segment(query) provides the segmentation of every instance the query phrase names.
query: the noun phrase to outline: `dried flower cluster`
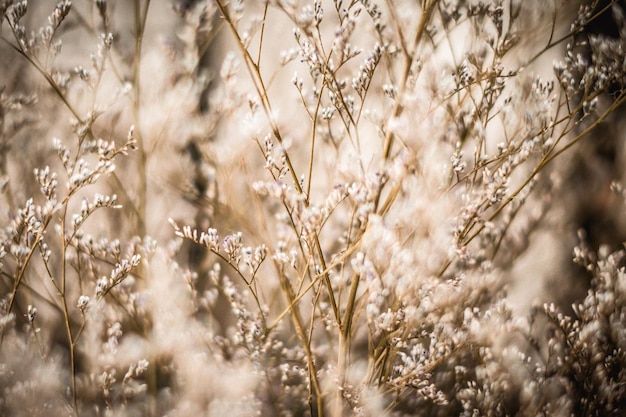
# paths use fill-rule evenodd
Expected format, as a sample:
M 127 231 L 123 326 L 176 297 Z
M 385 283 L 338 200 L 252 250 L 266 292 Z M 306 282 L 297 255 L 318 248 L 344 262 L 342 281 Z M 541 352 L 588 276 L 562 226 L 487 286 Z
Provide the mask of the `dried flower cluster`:
M 626 240 L 625 158 L 620 117 L 626 97 L 626 12 L 623 2 L 592 0 L 562 6 L 538 1 L 221 0 L 46 2 L 0 0 L 0 415 L 141 416 L 620 416 L 626 408 L 626 277 L 623 244 Z

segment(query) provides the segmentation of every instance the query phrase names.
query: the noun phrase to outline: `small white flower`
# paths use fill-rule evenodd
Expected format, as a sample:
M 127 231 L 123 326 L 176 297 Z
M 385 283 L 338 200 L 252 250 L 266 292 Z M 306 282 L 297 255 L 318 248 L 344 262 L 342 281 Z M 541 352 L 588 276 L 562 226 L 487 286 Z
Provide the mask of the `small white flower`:
M 78 300 L 77 303 L 77 307 L 82 311 L 84 311 L 87 307 L 90 301 L 90 299 L 89 297 L 85 295 L 81 295 Z

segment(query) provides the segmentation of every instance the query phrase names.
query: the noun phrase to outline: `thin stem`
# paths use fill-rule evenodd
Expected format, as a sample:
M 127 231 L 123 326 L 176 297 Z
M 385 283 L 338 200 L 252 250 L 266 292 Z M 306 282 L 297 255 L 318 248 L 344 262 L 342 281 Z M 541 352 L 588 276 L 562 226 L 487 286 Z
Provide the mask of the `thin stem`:
M 75 351 L 75 343 L 72 331 L 69 312 L 67 302 L 66 292 L 67 276 L 67 249 L 65 233 L 61 233 L 61 273 L 59 293 L 61 301 L 65 329 L 67 335 L 68 347 L 70 356 L 71 386 L 73 406 L 75 414 L 78 416 L 78 407 L 76 387 L 76 374 Z M 65 231 L 65 221 L 67 213 L 67 204 L 63 204 L 63 211 L 60 217 L 60 229 Z
M 263 42 L 266 24 L 267 13 L 268 11 L 269 6 L 269 2 L 266 2 L 264 8 L 259 39 L 258 53 L 257 58 L 256 64 L 260 69 L 261 55 Z
M 139 184 L 137 208 L 139 215 L 137 219 L 137 229 L 140 236 L 145 235 L 146 231 L 145 219 L 147 198 L 147 155 L 142 133 L 141 118 L 141 59 L 145 27 L 150 4 L 150 0 L 146 0 L 145 6 L 142 10 L 141 0 L 134 0 L 135 49 L 133 67 L 134 78 L 133 87 L 134 98 L 133 103 L 133 116 L 139 156 L 138 177 Z
M 276 121 L 273 116 L 273 112 L 268 93 L 258 66 L 253 59 L 241 38 L 235 25 L 227 9 L 222 0 L 218 0 L 217 4 L 223 17 L 226 21 L 246 62 L 246 66 L 254 82 L 254 86 L 261 101 L 273 134 L 276 139 L 283 148 L 283 154 L 296 190 L 298 194 L 305 194 L 288 152 L 284 147 L 284 142 Z M 341 326 L 341 321 L 339 309 L 336 302 L 329 275 L 325 274 L 323 277 L 335 319 L 338 325 Z M 322 249 L 317 234 L 313 239 L 313 247 L 316 252 L 322 270 L 326 270 L 326 265 Z M 309 206 L 308 197 L 305 201 L 306 206 Z
M 411 68 L 415 58 L 409 56 L 405 61 L 405 66 L 403 70 L 400 84 L 400 88 L 389 118 L 389 124 L 399 117 L 403 110 L 402 103 L 407 85 L 406 85 L 409 77 Z M 416 31 L 415 38 L 413 43 L 414 55 L 425 33 L 427 25 L 431 18 L 436 2 L 434 1 L 424 6 Z M 384 163 L 389 160 L 395 139 L 393 129 L 387 127 L 386 135 L 384 141 L 382 158 Z M 382 185 L 376 196 L 374 204 L 374 211 L 378 211 L 378 208 L 382 191 Z
M 342 400 L 342 396 L 343 388 L 345 383 L 346 371 L 349 365 L 349 358 L 351 343 L 352 326 L 355 313 L 354 309 L 360 280 L 360 274 L 354 274 L 352 280 L 346 308 L 344 312 L 343 325 L 339 337 L 338 373 L 339 382 L 337 386 L 336 399 L 336 415 L 342 415 L 341 411 L 343 407 Z

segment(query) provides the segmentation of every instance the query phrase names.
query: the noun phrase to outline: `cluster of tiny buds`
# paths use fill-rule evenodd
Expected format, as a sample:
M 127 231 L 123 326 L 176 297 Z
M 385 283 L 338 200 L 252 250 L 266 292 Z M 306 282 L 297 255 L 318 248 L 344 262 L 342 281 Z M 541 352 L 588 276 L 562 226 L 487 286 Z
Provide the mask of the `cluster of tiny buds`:
M 56 200 L 57 173 L 51 172 L 49 166 L 47 166 L 43 169 L 38 169 L 37 167 L 34 171 L 37 180 L 40 185 L 40 190 L 47 200 Z
M 63 0 L 58 2 L 54 9 L 52 13 L 48 18 L 48 21 L 51 27 L 56 30 L 60 25 L 70 12 L 72 3 L 70 0 Z
M 109 277 L 104 276 L 99 279 L 96 284 L 96 296 L 100 298 L 107 294 L 112 288 L 124 280 L 134 269 L 138 267 L 141 261 L 141 255 L 137 254 L 133 254 L 129 259 L 122 259 L 121 262 L 116 264 Z
M 352 80 L 352 86 L 359 96 L 363 97 L 367 90 L 373 76 L 376 68 L 382 56 L 384 49 L 380 44 L 376 44 L 364 63 L 360 66 L 359 71 L 356 76 Z
M 104 207 L 111 208 L 121 208 L 121 205 L 116 204 L 117 202 L 117 197 L 114 193 L 112 196 L 107 196 L 97 193 L 96 192 L 93 202 L 90 202 L 85 198 L 82 199 L 80 213 L 74 214 L 72 223 L 76 229 L 81 226 L 84 222 L 96 209 Z
M 13 4 L 9 9 L 9 13 L 11 17 L 13 25 L 16 25 L 27 12 L 27 0 L 22 0 Z
M 320 0 L 315 0 L 313 5 L 307 5 L 302 9 L 298 18 L 298 25 L 304 29 L 305 31 L 309 29 L 309 26 L 314 26 L 312 27 L 318 28 L 323 18 L 323 10 L 322 5 Z

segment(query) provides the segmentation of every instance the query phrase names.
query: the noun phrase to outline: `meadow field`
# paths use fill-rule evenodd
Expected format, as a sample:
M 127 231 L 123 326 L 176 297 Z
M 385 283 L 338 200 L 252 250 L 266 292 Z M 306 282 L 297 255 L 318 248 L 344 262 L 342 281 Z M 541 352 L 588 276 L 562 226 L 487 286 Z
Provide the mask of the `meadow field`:
M 466 416 L 623 416 L 626 411 L 626 193 L 625 189 L 626 11 L 624 1 L 487 0 L 0 0 L 0 416 L 230 416 Z

